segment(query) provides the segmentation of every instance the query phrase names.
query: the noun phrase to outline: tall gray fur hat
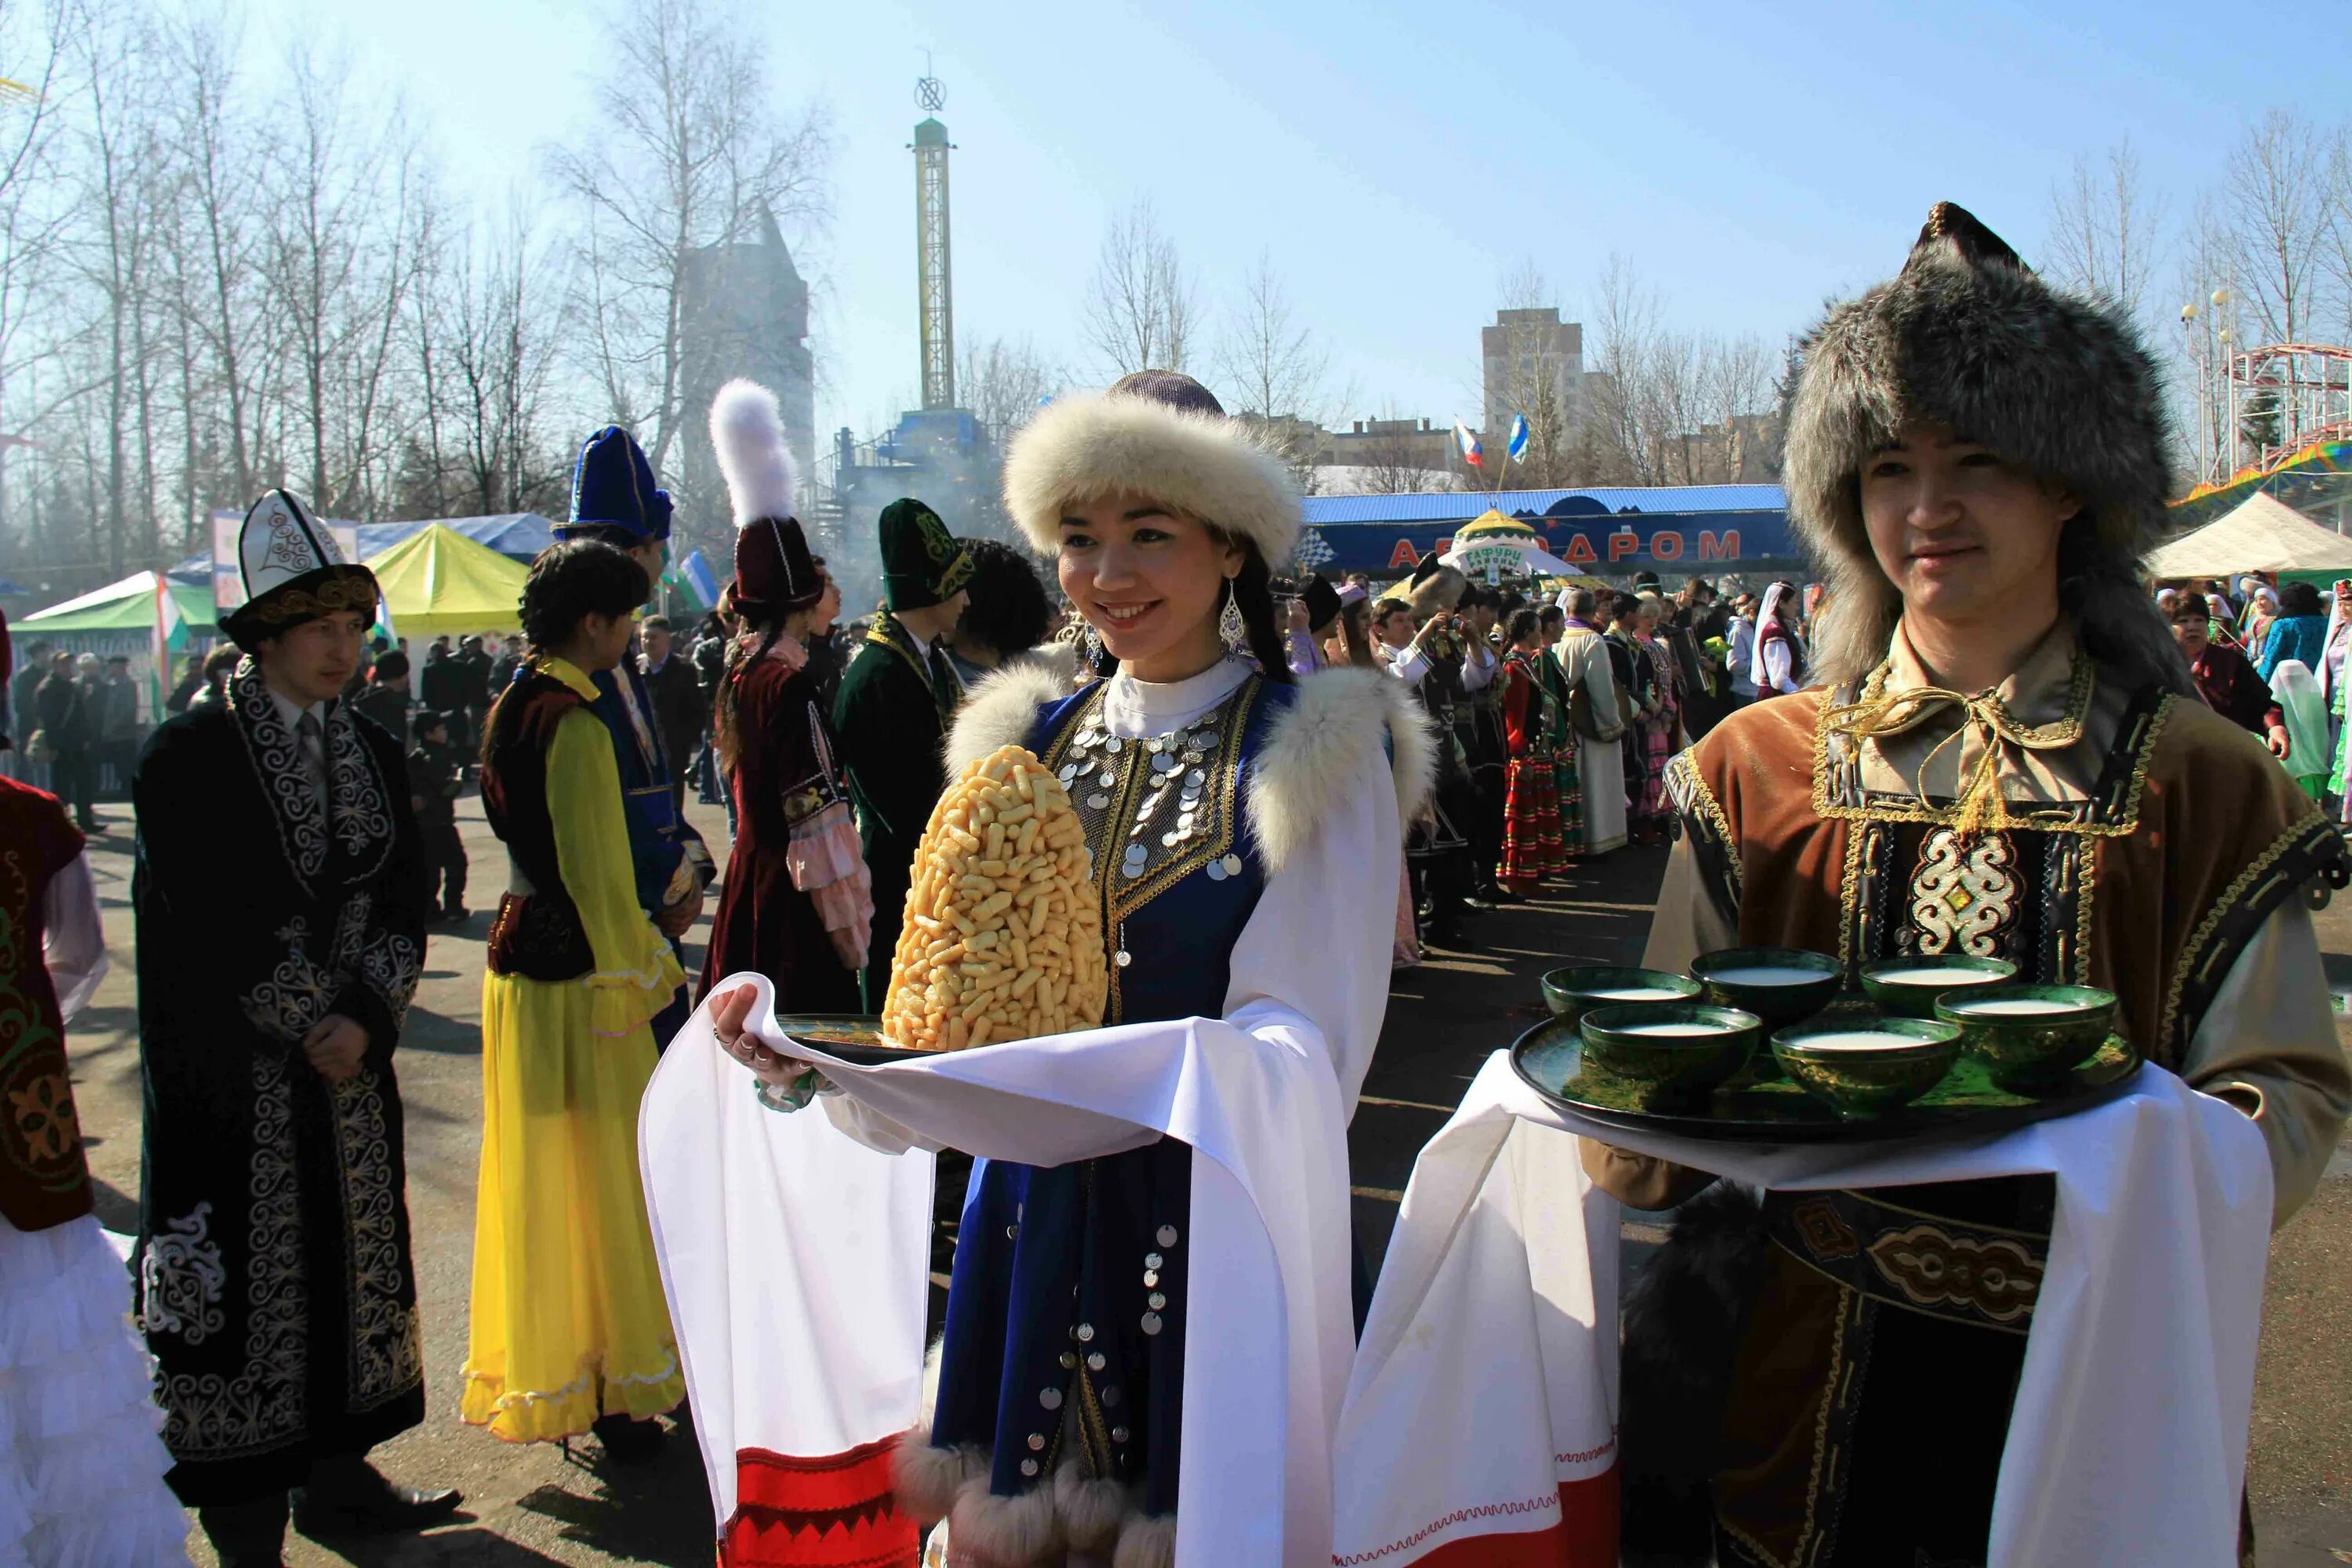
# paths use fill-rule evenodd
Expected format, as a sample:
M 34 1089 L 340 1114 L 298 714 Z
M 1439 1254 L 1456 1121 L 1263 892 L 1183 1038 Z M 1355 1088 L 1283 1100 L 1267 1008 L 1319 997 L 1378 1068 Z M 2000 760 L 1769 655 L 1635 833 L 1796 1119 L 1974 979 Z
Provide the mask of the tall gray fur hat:
M 1908 424 L 1937 423 L 2038 476 L 2062 482 L 2084 509 L 2061 542 L 2062 595 L 2095 654 L 2136 665 L 2170 653 L 2147 639 L 2165 630 L 2152 614 L 2112 620 L 2105 595 L 2137 576 L 2138 559 L 2168 531 L 2164 505 L 2173 487 L 2158 369 L 2134 327 L 2118 309 L 2053 289 L 2027 268 L 2013 250 L 1962 207 L 1937 203 L 1898 276 L 1833 309 L 1809 337 L 1790 419 L 1785 470 L 1790 520 L 1827 572 L 1832 608 L 1813 639 L 1816 668 L 1832 684 L 1861 678 L 1884 657 L 1900 602 L 1873 557 L 1860 510 L 1858 479 L 1864 463 Z

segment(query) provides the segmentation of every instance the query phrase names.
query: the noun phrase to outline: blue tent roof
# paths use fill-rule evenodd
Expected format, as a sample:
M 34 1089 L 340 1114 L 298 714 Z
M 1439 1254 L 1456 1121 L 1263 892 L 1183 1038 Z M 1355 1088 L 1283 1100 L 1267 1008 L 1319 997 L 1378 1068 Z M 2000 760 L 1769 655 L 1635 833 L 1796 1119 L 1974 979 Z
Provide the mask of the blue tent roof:
M 1433 492 L 1418 494 L 1308 497 L 1303 501 L 1305 520 L 1310 526 L 1367 522 L 1402 522 L 1471 520 L 1492 507 L 1508 515 L 1576 516 L 1641 512 L 1786 511 L 1785 492 L 1780 485 L 1730 484 L 1685 487 L 1609 487 L 1567 489 Z

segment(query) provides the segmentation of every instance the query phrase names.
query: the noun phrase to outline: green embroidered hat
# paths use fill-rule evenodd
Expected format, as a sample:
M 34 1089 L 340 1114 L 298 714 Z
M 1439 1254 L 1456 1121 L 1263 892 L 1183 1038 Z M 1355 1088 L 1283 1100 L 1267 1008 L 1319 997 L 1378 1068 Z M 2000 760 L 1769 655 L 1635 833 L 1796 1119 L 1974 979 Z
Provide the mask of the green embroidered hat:
M 926 608 L 942 603 L 968 585 L 973 567 L 969 553 L 929 507 L 909 497 L 894 502 L 881 511 L 878 523 L 880 549 L 887 607 L 892 611 Z

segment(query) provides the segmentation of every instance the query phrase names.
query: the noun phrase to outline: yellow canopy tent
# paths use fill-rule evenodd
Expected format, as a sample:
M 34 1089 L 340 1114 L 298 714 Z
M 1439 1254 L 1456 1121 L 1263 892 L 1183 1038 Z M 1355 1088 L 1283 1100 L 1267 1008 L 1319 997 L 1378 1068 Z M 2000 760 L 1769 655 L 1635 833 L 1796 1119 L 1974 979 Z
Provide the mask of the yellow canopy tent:
M 436 521 L 365 563 L 375 574 L 397 635 L 410 638 L 476 633 L 512 634 L 520 629 L 519 603 L 528 567 Z

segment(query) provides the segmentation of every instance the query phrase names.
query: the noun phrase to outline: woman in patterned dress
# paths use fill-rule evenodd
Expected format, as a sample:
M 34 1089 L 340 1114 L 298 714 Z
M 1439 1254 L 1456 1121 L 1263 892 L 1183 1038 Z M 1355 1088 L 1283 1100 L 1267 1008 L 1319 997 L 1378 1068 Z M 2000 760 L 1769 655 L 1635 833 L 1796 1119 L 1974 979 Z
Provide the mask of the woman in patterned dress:
M 1549 714 L 1552 706 L 1541 671 L 1540 622 L 1535 610 L 1520 609 L 1513 614 L 1506 628 L 1507 652 L 1503 671 L 1502 717 L 1508 757 L 1503 846 L 1496 878 L 1512 893 L 1532 892 L 1542 878 L 1564 873 L 1568 866 L 1558 805 Z

